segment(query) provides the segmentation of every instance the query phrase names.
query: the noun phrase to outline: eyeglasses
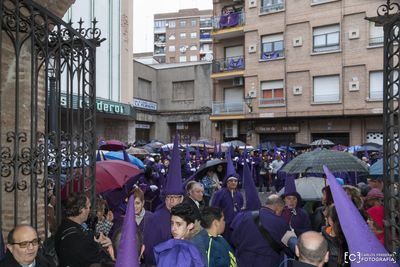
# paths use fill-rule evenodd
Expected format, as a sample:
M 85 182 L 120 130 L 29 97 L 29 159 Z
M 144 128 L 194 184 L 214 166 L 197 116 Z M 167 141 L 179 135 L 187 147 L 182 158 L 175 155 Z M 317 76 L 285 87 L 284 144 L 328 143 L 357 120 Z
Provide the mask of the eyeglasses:
M 31 243 L 32 245 L 33 246 L 37 246 L 39 245 L 41 240 L 39 239 L 41 238 L 37 238 L 35 239 L 34 239 L 30 241 L 25 241 L 12 243 L 12 245 L 17 245 L 21 248 L 27 248 Z

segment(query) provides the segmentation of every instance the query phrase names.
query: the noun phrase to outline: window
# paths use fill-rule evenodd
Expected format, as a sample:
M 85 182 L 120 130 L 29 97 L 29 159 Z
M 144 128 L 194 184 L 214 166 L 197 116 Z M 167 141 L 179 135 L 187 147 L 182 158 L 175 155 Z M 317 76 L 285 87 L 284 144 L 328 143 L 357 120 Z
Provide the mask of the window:
M 175 40 L 176 39 L 175 34 L 171 34 L 169 37 L 169 40 Z
M 314 28 L 313 33 L 313 51 L 316 52 L 321 52 L 339 50 L 340 48 L 340 27 L 338 24 L 336 25 Z
M 316 103 L 335 102 L 339 102 L 340 92 L 340 87 L 339 85 L 340 81 L 339 75 L 334 75 L 332 76 L 328 76 L 314 77 L 313 80 L 313 102 Z
M 184 20 L 182 20 L 179 22 L 180 26 L 181 27 L 186 27 L 186 21 Z
M 276 58 L 280 58 L 284 56 L 283 34 L 278 34 L 274 35 L 262 36 L 261 53 L 261 59 L 266 60 L 274 59 Z
M 374 72 L 370 72 L 369 79 L 370 77 L 369 95 L 369 99 L 378 100 L 382 100 L 383 98 L 383 72 L 381 71 L 376 71 Z
M 168 22 L 168 27 L 171 28 L 175 28 L 176 26 L 176 21 L 172 20 Z
M 190 61 L 194 62 L 198 60 L 197 55 L 194 55 L 190 56 Z
M 139 89 L 137 93 L 138 93 L 138 97 L 144 99 L 150 100 L 152 99 L 151 88 L 151 81 L 146 80 L 141 78 L 139 78 L 138 81 L 138 87 Z
M 169 52 L 175 52 L 175 46 L 169 46 Z
M 283 80 L 279 80 L 275 81 L 270 81 L 262 82 L 261 85 L 261 91 L 260 106 L 272 106 L 283 105 L 285 104 L 284 89 L 284 85 Z
M 189 35 L 191 35 L 191 38 L 197 38 L 197 33 L 195 32 L 193 32 Z
M 211 51 L 211 45 L 209 44 L 203 44 L 200 46 L 200 50 L 203 52 L 207 52 Z
M 284 5 L 283 0 L 262 0 L 260 12 L 263 13 L 267 13 L 275 11 L 283 10 L 284 9 Z
M 179 59 L 180 62 L 186 62 L 187 61 L 187 57 L 185 56 L 180 56 Z
M 381 26 L 375 26 L 375 23 L 371 22 L 370 23 L 369 40 L 369 44 L 370 46 L 379 45 L 383 44 L 384 40 L 384 36 L 383 27 Z
M 191 45 L 190 50 L 192 51 L 196 51 L 197 50 L 197 46 L 195 45 Z
M 180 37 L 181 39 L 185 39 L 186 37 L 186 33 L 180 33 Z
M 154 27 L 157 28 L 164 28 L 166 25 L 166 21 L 164 20 L 156 20 L 158 21 L 154 21 Z
M 187 81 L 173 82 L 173 94 L 172 96 L 173 100 L 193 100 L 194 98 L 194 82 L 192 79 L 191 81 Z
M 191 23 L 192 27 L 196 27 L 197 23 L 196 20 L 192 20 Z

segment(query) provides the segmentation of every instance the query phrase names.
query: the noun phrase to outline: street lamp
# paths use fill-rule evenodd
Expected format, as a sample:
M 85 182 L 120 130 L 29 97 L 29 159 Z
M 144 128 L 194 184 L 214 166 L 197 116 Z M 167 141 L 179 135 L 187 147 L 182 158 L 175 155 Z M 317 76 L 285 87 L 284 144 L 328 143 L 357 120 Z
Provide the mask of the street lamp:
M 252 102 L 253 98 L 249 96 L 246 96 L 245 99 L 245 103 L 247 106 L 250 114 L 251 112 L 252 114 L 253 109 Z

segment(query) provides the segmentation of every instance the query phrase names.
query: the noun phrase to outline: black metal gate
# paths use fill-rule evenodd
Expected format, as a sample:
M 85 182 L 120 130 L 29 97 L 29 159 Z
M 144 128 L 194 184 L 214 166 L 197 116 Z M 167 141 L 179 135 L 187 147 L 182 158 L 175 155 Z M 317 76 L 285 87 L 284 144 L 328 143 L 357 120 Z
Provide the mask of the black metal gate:
M 86 191 L 93 200 L 95 195 L 95 152 L 97 144 L 95 134 L 95 71 L 96 47 L 100 45 L 100 30 L 96 28 L 96 21 L 87 29 L 83 28 L 82 20 L 75 29 L 71 23 L 65 23 L 46 9 L 29 0 L 1 0 L 0 13 L 0 43 L 1 47 L 0 56 L 0 169 L 1 173 L 0 190 L 0 224 L 5 232 L 18 223 L 29 223 L 38 229 L 43 236 L 48 234 L 47 213 L 48 197 L 53 193 L 57 197 L 56 212 L 58 222 L 61 218 L 60 200 L 73 191 Z
M 400 46 L 400 5 L 398 0 L 387 0 L 385 4 L 380 5 L 377 10 L 377 17 L 367 19 L 374 22 L 378 25 L 383 26 L 384 34 L 384 80 L 383 111 L 384 123 L 383 127 L 384 131 L 383 137 L 384 153 L 384 187 L 385 227 L 385 245 L 391 251 L 396 251 L 400 246 L 400 183 L 399 178 L 400 168 L 399 164 L 400 154 L 400 144 L 399 140 L 400 124 L 400 112 L 399 108 L 400 94 Z

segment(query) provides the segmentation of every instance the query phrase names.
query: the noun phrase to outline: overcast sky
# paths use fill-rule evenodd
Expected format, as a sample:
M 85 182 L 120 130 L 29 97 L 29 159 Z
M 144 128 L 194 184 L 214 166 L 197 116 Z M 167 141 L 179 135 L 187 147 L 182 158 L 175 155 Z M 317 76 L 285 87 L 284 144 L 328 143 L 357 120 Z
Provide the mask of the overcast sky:
M 206 9 L 212 9 L 212 0 L 134 0 L 134 45 L 133 47 L 134 53 L 153 52 L 153 15 L 157 13 L 177 12 L 179 9 L 192 8 L 197 8 L 201 10 Z

